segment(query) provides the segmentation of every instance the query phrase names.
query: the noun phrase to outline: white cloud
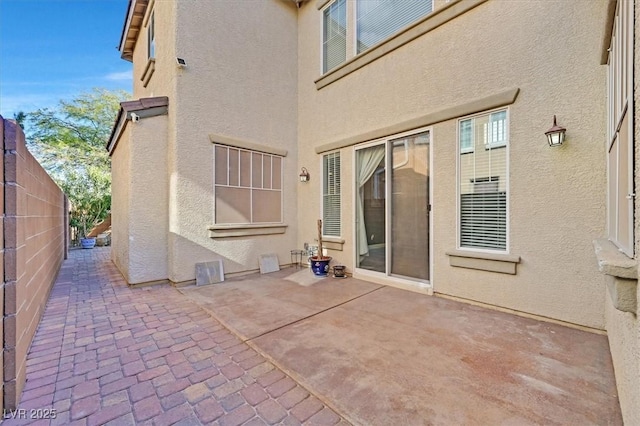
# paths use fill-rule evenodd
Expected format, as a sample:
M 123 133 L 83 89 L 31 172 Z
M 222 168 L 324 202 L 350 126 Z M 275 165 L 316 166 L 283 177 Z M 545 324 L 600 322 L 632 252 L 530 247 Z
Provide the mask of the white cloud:
M 106 79 L 110 81 L 122 81 L 131 80 L 132 78 L 132 73 L 129 69 L 129 71 L 117 72 L 110 73 L 105 76 Z

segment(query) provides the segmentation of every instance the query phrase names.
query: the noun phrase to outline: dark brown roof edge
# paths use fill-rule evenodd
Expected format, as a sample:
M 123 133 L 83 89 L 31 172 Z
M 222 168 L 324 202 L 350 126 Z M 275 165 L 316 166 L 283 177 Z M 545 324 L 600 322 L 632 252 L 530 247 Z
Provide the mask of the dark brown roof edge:
M 108 141 L 105 147 L 111 157 L 116 147 L 121 134 L 124 129 L 126 122 L 131 120 L 131 114 L 135 113 L 141 118 L 149 117 L 167 114 L 169 99 L 165 96 L 157 97 L 141 98 L 137 100 L 127 101 L 120 103 L 121 107 L 116 118 Z

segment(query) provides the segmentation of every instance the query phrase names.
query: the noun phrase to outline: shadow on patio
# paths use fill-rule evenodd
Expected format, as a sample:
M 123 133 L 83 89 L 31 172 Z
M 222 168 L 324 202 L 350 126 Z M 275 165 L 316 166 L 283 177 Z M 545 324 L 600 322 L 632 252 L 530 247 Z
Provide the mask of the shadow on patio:
M 220 321 L 352 423 L 362 424 L 622 424 L 612 365 L 606 336 L 435 297 L 426 296 L 353 279 L 313 279 L 309 270 L 285 269 L 268 275 L 250 275 L 203 287 L 186 287 L 179 290 L 202 306 Z

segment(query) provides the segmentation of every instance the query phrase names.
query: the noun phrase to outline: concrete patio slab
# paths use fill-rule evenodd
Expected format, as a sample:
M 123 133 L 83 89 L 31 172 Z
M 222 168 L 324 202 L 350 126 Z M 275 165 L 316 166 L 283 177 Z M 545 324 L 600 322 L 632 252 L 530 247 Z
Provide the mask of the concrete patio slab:
M 343 285 L 345 281 L 329 278 L 316 278 L 307 270 L 284 269 L 265 275 L 257 275 L 253 274 L 229 280 L 219 284 L 203 287 L 182 287 L 180 291 L 207 309 L 221 322 L 232 329 L 244 340 L 249 340 L 284 326 L 314 315 L 380 288 L 380 285 L 356 280 L 352 280 L 350 285 Z
M 203 306 L 265 356 L 354 424 L 622 424 L 611 360 L 606 336 L 436 297 L 426 296 L 352 279 L 338 280 L 329 278 L 308 286 L 288 282 L 287 277 L 301 271 L 286 269 L 267 276 L 248 276 L 211 287 L 181 290 Z

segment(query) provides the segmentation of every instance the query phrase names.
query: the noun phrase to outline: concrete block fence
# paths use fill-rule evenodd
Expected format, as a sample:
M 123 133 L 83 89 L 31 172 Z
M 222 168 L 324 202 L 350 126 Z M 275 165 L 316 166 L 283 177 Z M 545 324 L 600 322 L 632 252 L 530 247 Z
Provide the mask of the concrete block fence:
M 2 279 L 0 290 L 0 309 L 3 317 L 0 325 L 3 347 L 0 357 L 0 383 L 4 409 L 14 409 L 19 404 L 19 398 L 25 383 L 27 354 L 45 307 L 50 292 L 67 252 L 68 209 L 65 195 L 28 150 L 25 143 L 25 134 L 16 122 L 0 117 L 0 141 L 2 145 L 3 159 L 0 163 L 0 274 Z

